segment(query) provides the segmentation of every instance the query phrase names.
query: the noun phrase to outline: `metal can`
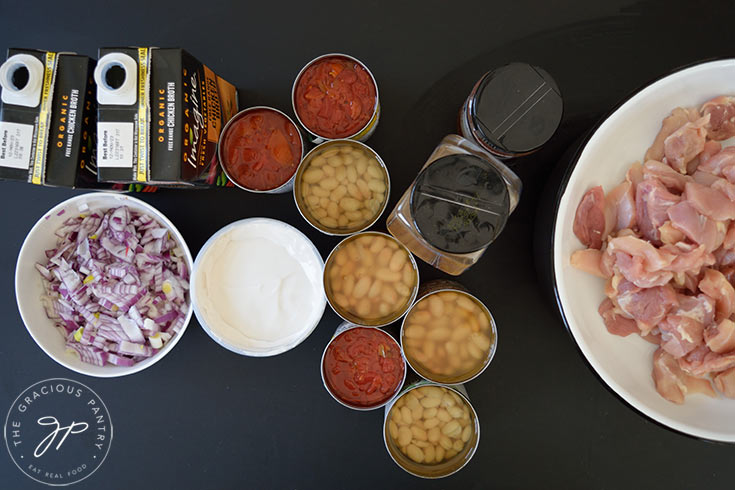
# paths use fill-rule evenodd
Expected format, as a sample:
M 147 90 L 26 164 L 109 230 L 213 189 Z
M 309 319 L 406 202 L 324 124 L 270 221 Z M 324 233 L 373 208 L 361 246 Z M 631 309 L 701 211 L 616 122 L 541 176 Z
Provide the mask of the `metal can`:
M 373 134 L 377 126 L 380 115 L 380 103 L 377 83 L 372 73 L 365 64 L 356 58 L 342 53 L 329 53 L 315 58 L 305 65 L 300 71 L 296 77 L 292 89 L 292 102 L 294 113 L 301 126 L 308 132 L 312 143 L 317 144 L 333 139 L 351 139 L 364 142 Z M 300 81 L 305 72 L 311 67 L 320 62 L 330 57 L 347 60 L 357 65 L 365 71 L 369 77 L 375 92 L 375 100 L 371 116 L 363 126 L 352 134 L 340 136 L 339 138 L 329 137 L 319 133 L 319 131 L 306 125 L 299 114 L 297 106 L 297 89 Z
M 521 157 L 535 152 L 552 137 L 559 125 L 563 114 L 563 103 L 559 89 L 553 78 L 541 68 L 524 63 L 511 63 L 487 73 L 476 83 L 461 109 L 459 115 L 459 125 L 462 136 L 476 142 L 486 151 L 502 159 Z
M 421 380 L 407 388 L 386 406 L 384 417 L 383 436 L 386 449 L 395 463 L 408 473 L 421 478 L 432 479 L 442 478 L 454 474 L 467 465 L 479 446 L 480 432 L 479 420 L 463 385 L 448 386 Z M 419 427 L 411 428 L 414 421 L 413 414 L 421 414 L 417 417 L 424 424 L 423 428 Z M 423 414 L 435 408 L 437 413 L 429 417 Z M 439 417 L 440 410 L 446 415 Z M 427 421 L 432 427 L 426 429 Z M 432 399 L 426 403 L 423 399 Z M 439 398 L 438 405 L 435 398 Z
M 390 178 L 386 165 L 377 152 L 362 142 L 348 139 L 341 139 L 324 142 L 307 153 L 294 176 L 293 185 L 294 200 L 302 217 L 317 230 L 332 236 L 345 236 L 360 232 L 372 226 L 382 215 L 387 205 L 390 192 Z M 340 153 L 345 151 L 355 153 L 369 154 L 372 161 L 365 165 L 373 165 L 382 178 L 375 177 L 368 175 L 369 167 L 362 168 L 362 175 L 358 165 L 346 162 L 336 168 L 335 182 L 339 187 L 328 190 L 320 188 L 321 192 L 329 194 L 340 219 L 344 218 L 346 226 L 341 226 L 337 219 L 326 215 L 328 210 L 319 205 L 309 203 L 308 188 L 319 186 L 320 182 L 307 183 L 303 181 L 311 176 L 311 172 L 321 172 L 329 167 L 331 172 L 335 173 L 335 167 L 328 163 L 320 163 L 321 167 L 316 167 L 317 162 L 330 160 L 323 156 L 333 153 L 339 158 Z M 372 213 L 372 217 L 358 222 L 348 221 L 347 214 L 356 210 L 349 211 L 343 208 L 345 196 L 352 204 L 359 203 L 363 212 Z M 367 186 L 375 183 L 380 186 L 366 191 L 371 193 L 361 201 L 356 201 L 352 190 L 362 196 L 358 186 L 346 177 L 339 178 L 340 168 L 342 173 L 349 176 L 351 171 L 355 180 L 360 179 Z M 332 219 L 337 226 L 327 226 L 326 219 Z M 317 211 L 325 215 L 321 218 L 316 215 Z M 375 209 L 368 209 L 370 205 Z
M 338 316 L 344 320 L 356 325 L 368 327 L 383 327 L 401 318 L 415 301 L 419 286 L 419 274 L 416 262 L 409 250 L 393 237 L 385 233 L 371 231 L 356 234 L 343 239 L 330 253 L 325 262 L 324 273 L 324 285 L 327 301 Z M 389 264 L 383 264 L 384 258 L 380 256 L 382 249 L 376 252 L 371 252 L 370 245 L 382 239 L 385 247 L 401 261 L 401 268 L 391 272 Z M 340 255 L 349 257 L 357 246 L 367 247 L 364 256 L 346 259 L 342 265 Z M 370 314 L 374 311 L 371 305 L 378 304 L 377 316 L 359 312 L 366 310 L 360 303 L 370 303 Z M 392 299 L 394 307 L 384 312 L 380 310 L 380 304 Z M 370 291 L 378 283 L 379 292 Z M 353 273 L 359 269 L 365 270 L 359 275 Z
M 444 384 L 455 384 L 464 383 L 476 378 L 488 368 L 497 350 L 497 326 L 489 309 L 463 286 L 453 281 L 445 280 L 435 280 L 422 285 L 419 291 L 418 298 L 406 314 L 401 324 L 400 339 L 404 356 L 412 369 L 425 380 Z M 449 304 L 457 316 L 452 316 L 446 328 L 439 325 L 432 329 L 417 322 L 419 315 L 431 313 L 430 321 L 438 323 L 447 319 Z M 420 326 L 425 336 L 424 338 L 412 337 L 409 329 L 419 331 L 412 322 Z M 452 337 L 437 337 L 436 343 L 430 339 L 441 331 L 445 331 Z M 435 304 L 440 312 L 438 318 L 435 312 Z M 435 364 L 437 368 L 431 369 L 427 364 Z M 446 360 L 440 365 L 442 359 Z M 447 371 L 442 373 L 439 369 Z
M 348 322 L 343 322 L 339 326 L 325 348 L 320 363 L 320 368 L 323 384 L 328 393 L 339 403 L 348 408 L 359 411 L 370 411 L 385 406 L 399 394 L 406 378 L 407 366 L 400 347 L 397 341 L 388 333 L 381 330 L 355 325 Z M 339 397 L 335 391 L 330 385 L 325 374 L 326 367 L 325 364 L 326 358 L 331 345 L 341 336 L 349 331 L 356 329 L 364 329 L 368 330 L 372 333 L 376 333 L 385 337 L 386 342 L 394 344 L 395 351 L 398 355 L 402 373 L 398 380 L 395 390 L 384 400 L 373 405 L 363 406 L 351 403 Z
M 278 194 L 290 192 L 293 188 L 293 184 L 295 176 L 304 158 L 305 150 L 305 144 L 303 136 L 298 127 L 288 115 L 277 109 L 266 106 L 256 106 L 244 109 L 231 118 L 223 128 L 217 150 L 217 155 L 222 168 L 227 178 L 240 188 L 253 193 L 274 194 Z M 294 172 L 289 179 L 272 189 L 260 190 L 248 187 L 237 180 L 233 174 L 231 169 L 228 169 L 228 163 L 226 157 L 226 148 L 228 134 L 239 120 L 249 114 L 256 111 L 270 111 L 283 117 L 293 128 L 298 135 L 301 148 L 299 157 L 299 161 Z

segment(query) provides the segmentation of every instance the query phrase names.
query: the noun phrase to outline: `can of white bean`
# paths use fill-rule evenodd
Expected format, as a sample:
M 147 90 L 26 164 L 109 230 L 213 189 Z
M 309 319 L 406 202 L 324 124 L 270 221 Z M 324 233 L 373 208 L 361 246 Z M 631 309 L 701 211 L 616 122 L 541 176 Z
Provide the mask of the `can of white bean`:
M 324 286 L 327 300 L 335 312 L 345 321 L 358 325 L 369 327 L 383 327 L 401 318 L 412 305 L 418 293 L 419 285 L 419 272 L 414 258 L 406 248 L 392 236 L 384 233 L 371 231 L 356 234 L 343 239 L 330 253 L 325 262 L 324 275 Z
M 407 313 L 402 322 L 400 334 L 401 345 L 407 362 L 418 375 L 427 380 L 445 384 L 457 384 L 466 382 L 476 378 L 485 371 L 494 357 L 497 347 L 497 326 L 489 309 L 463 286 L 453 281 L 443 280 L 435 280 L 422 285 L 419 291 L 418 299 Z
M 430 479 L 442 478 L 458 472 L 468 463 L 475 453 L 479 444 L 480 426 L 477 414 L 470 402 L 463 385 L 448 386 L 426 381 L 420 381 L 410 386 L 386 406 L 384 420 L 383 435 L 386 448 L 394 462 L 407 472 L 415 476 Z
M 384 406 L 397 396 L 405 381 L 407 369 L 399 344 L 391 335 L 379 329 L 358 326 L 344 321 L 338 328 L 323 352 L 320 365 L 321 374 L 324 387 L 337 402 L 350 409 L 361 411 L 373 410 Z
M 293 192 L 297 208 L 304 219 L 315 228 L 326 234 L 336 236 L 345 236 L 360 232 L 372 226 L 380 217 L 386 208 L 390 191 L 390 177 L 384 161 L 373 149 L 361 142 L 347 139 L 340 139 L 320 144 L 307 153 L 294 176 Z

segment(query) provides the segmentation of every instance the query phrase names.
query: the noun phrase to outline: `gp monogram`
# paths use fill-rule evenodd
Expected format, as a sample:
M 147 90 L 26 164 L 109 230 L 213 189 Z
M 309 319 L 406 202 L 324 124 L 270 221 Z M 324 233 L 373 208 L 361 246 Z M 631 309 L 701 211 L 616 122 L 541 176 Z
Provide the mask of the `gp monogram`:
M 38 382 L 26 389 L 18 396 L 9 409 L 4 428 L 4 436 L 10 457 L 21 471 L 34 480 L 52 486 L 63 486 L 72 484 L 91 476 L 103 462 L 109 450 L 113 436 L 111 420 L 106 407 L 97 394 L 85 385 L 70 379 L 55 378 Z

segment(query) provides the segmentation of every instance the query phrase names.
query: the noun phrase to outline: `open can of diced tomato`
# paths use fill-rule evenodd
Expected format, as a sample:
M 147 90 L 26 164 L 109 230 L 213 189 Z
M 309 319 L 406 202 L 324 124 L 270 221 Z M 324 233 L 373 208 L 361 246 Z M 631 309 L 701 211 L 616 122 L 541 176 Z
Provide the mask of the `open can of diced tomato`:
M 312 142 L 317 144 L 332 139 L 350 139 L 365 141 L 372 135 L 378 123 L 380 112 L 380 106 L 377 82 L 368 68 L 362 62 L 351 56 L 339 53 L 330 53 L 315 58 L 303 67 L 295 79 L 292 89 L 292 101 L 294 112 L 299 122 L 312 137 Z
M 218 157 L 227 178 L 240 188 L 254 193 L 285 193 L 292 191 L 294 178 L 305 152 L 304 140 L 297 126 L 289 116 L 274 108 L 263 106 L 256 106 L 242 110 L 229 120 L 223 129 L 218 148 Z
M 455 473 L 464 467 L 474 455 L 479 444 L 480 426 L 477 414 L 470 402 L 463 385 L 446 386 L 426 381 L 421 381 L 406 388 L 401 394 L 386 405 L 383 432 L 386 448 L 394 462 L 407 472 L 415 476 L 430 479 L 442 478 Z
M 299 212 L 313 227 L 328 235 L 344 236 L 360 232 L 372 226 L 380 217 L 386 208 L 390 191 L 390 180 L 387 168 L 381 157 L 370 147 L 359 141 L 346 139 L 328 141 L 317 146 L 306 154 L 294 177 L 294 198 Z
M 494 357 L 497 347 L 497 326 L 489 309 L 463 286 L 453 281 L 443 280 L 435 280 L 422 285 L 419 291 L 418 298 L 404 318 L 401 326 L 400 339 L 404 355 L 409 365 L 418 375 L 427 380 L 447 384 L 464 383 L 476 378 L 485 371 Z
M 407 368 L 399 346 L 395 339 L 387 333 L 378 329 L 353 325 L 344 321 L 338 328 L 325 349 L 321 361 L 321 375 L 325 388 L 336 401 L 353 410 L 366 411 L 376 409 L 385 405 L 397 395 L 405 381 Z
M 370 327 L 383 327 L 401 318 L 413 303 L 418 293 L 419 285 L 419 274 L 417 265 L 409 250 L 393 237 L 384 233 L 368 231 L 355 234 L 344 239 L 335 247 L 326 259 L 323 278 L 327 300 L 335 312 L 345 321 L 358 325 Z

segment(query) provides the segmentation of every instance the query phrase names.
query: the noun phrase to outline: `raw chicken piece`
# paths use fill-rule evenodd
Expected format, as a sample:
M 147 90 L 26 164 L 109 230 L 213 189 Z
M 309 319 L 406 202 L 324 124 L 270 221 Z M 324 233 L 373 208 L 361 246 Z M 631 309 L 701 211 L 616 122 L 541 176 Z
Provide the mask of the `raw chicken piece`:
M 661 270 L 653 271 L 647 271 L 645 265 L 645 259 L 639 256 L 631 256 L 621 252 L 615 253 L 615 266 L 627 280 L 632 282 L 637 286 L 643 288 L 648 288 L 667 284 L 673 277 L 674 272 Z
M 705 269 L 704 274 L 704 278 L 700 281 L 698 286 L 701 291 L 715 300 L 716 306 L 716 311 L 715 320 L 719 322 L 723 319 L 729 318 L 735 311 L 735 290 L 720 271 L 712 269 Z
M 693 180 L 691 176 L 682 174 L 674 170 L 670 166 L 655 160 L 648 160 L 643 167 L 643 173 L 645 177 L 655 177 L 666 186 L 669 190 L 673 190 L 680 193 L 684 190 L 686 182 L 692 182 Z
M 697 183 L 691 182 L 686 184 L 685 189 L 685 195 L 686 199 L 699 213 L 718 221 L 735 219 L 735 202 L 733 202 L 721 191 L 710 187 L 706 187 Z
M 605 253 L 613 253 L 615 260 L 614 265 L 627 280 L 642 288 L 664 285 L 673 278 L 673 273 L 664 269 L 671 265 L 676 256 L 665 251 L 660 251 L 648 242 L 633 236 L 611 238 Z
M 643 237 L 651 241 L 655 244 L 660 244 L 660 237 L 658 229 L 667 219 L 667 210 L 673 205 L 680 201 L 680 197 L 669 192 L 663 184 L 657 178 L 647 178 L 638 185 L 636 192 L 636 199 L 635 208 L 638 227 Z
M 719 270 L 724 273 L 721 269 L 729 266 L 735 265 L 735 250 L 729 249 L 725 249 L 724 246 L 719 248 L 714 252 L 715 264 Z
M 663 269 L 669 271 L 676 273 L 682 273 L 689 272 L 694 274 L 698 274 L 703 266 L 712 266 L 715 262 L 715 257 L 710 253 L 706 252 L 704 245 L 694 245 L 680 242 L 675 245 L 664 245 L 660 250 L 668 253 L 674 257 L 670 265 L 667 266 Z
M 674 169 L 684 174 L 687 170 L 687 164 L 703 151 L 707 134 L 705 126 L 709 121 L 709 116 L 705 116 L 693 122 L 688 122 L 666 138 L 664 142 L 664 148 L 665 162 Z
M 603 271 L 601 268 L 601 260 L 603 252 L 597 249 L 591 249 L 576 250 L 571 257 L 571 265 L 576 268 L 583 271 L 606 279 L 612 275 L 608 270 Z
M 703 151 L 703 155 L 708 155 L 706 160 L 698 166 L 697 170 L 719 176 L 723 175 L 723 170 L 728 167 L 735 165 L 735 147 L 727 147 L 709 155 L 709 152 L 722 147 L 718 142 L 707 142 Z
M 679 307 L 672 311 L 672 315 L 685 316 L 691 318 L 704 325 L 709 325 L 714 321 L 715 311 L 715 300 L 704 294 L 700 294 L 696 296 L 690 296 L 679 294 L 677 296 Z
M 729 182 L 734 183 L 735 183 L 735 165 L 730 165 L 732 166 L 724 167 L 722 170 L 722 174 Z
M 697 169 L 692 176 L 693 180 L 701 185 L 710 186 L 720 178 L 713 174 L 707 172 L 703 172 Z
M 735 323 L 729 319 L 724 319 L 718 324 L 710 325 L 704 332 L 704 338 L 709 349 L 716 353 L 724 353 L 735 350 Z
M 707 133 L 709 138 L 720 141 L 735 136 L 735 97 L 727 96 L 719 96 L 703 104 L 702 109 L 702 114 L 710 116 L 709 124 L 706 125 Z
M 623 313 L 636 320 L 637 324 L 643 335 L 650 333 L 666 316 L 672 308 L 678 306 L 677 296 L 673 288 L 669 285 L 642 289 L 627 281 L 621 281 L 617 288 L 618 295 L 613 300 Z
M 664 140 L 669 136 L 688 122 L 696 121 L 700 116 L 699 111 L 695 108 L 681 108 L 679 107 L 674 109 L 670 115 L 663 119 L 661 128 L 652 145 L 645 154 L 644 161 L 651 160 L 661 161 L 664 156 Z
M 729 200 L 735 202 L 735 184 L 734 184 L 723 178 L 718 178 L 710 184 L 711 188 L 720 192 L 726 196 Z
M 631 183 L 634 190 L 638 188 L 636 187 L 643 181 L 644 177 L 643 168 L 640 162 L 634 162 L 631 166 L 626 173 L 626 181 Z
M 694 376 L 704 376 L 713 373 L 720 372 L 735 367 L 735 352 L 731 352 L 724 354 L 719 354 L 711 351 L 705 344 L 695 349 L 686 356 L 678 360 L 680 367 L 688 373 Z
M 735 284 L 735 267 L 731 266 L 729 266 L 720 269 L 723 274 L 731 284 Z
M 700 214 L 696 210 L 688 201 L 683 201 L 668 208 L 667 213 L 673 227 L 683 232 L 689 239 L 698 244 L 705 245 L 706 250 L 710 252 L 714 251 L 723 243 L 727 229 L 724 223 L 718 222 Z
M 665 223 L 658 228 L 660 236 L 660 239 L 663 244 L 668 244 L 672 245 L 684 240 L 686 237 L 683 232 L 680 231 L 672 226 L 670 221 L 668 219 Z
M 616 309 L 612 301 L 607 297 L 601 304 L 598 309 L 598 311 L 603 320 L 608 331 L 612 334 L 624 337 L 634 333 L 640 333 L 635 320 L 625 317 L 620 310 Z
M 630 182 L 625 181 L 608 193 L 606 197 L 606 207 L 608 215 L 614 216 L 612 231 L 617 231 L 628 228 L 629 229 L 634 227 L 636 222 L 635 199 L 635 192 Z
M 687 316 L 670 315 L 657 325 L 661 333 L 661 347 L 675 358 L 680 358 L 686 355 L 704 342 L 703 336 L 704 328 L 703 324 Z
M 731 368 L 715 376 L 714 381 L 715 386 L 719 392 L 723 394 L 723 396 L 730 398 L 735 398 L 735 368 Z
M 606 228 L 606 218 L 604 209 L 605 203 L 605 198 L 603 190 L 601 186 L 597 186 L 592 188 L 586 192 L 579 204 L 576 211 L 573 227 L 573 232 L 584 245 L 590 248 L 600 249 L 605 236 L 603 235 Z
M 682 404 L 687 394 L 700 393 L 715 397 L 715 393 L 708 380 L 694 377 L 689 375 L 680 368 L 676 360 L 661 348 L 654 353 L 653 360 L 653 368 L 652 375 L 656 389 L 661 396 L 674 403 Z
M 730 223 L 730 224 L 726 233 L 725 238 L 722 245 L 722 248 L 727 249 L 731 249 L 735 248 L 735 221 Z
M 686 290 L 693 294 L 697 292 L 697 288 L 699 281 L 699 274 L 694 274 L 687 272 L 683 273 L 675 273 L 672 286 Z

